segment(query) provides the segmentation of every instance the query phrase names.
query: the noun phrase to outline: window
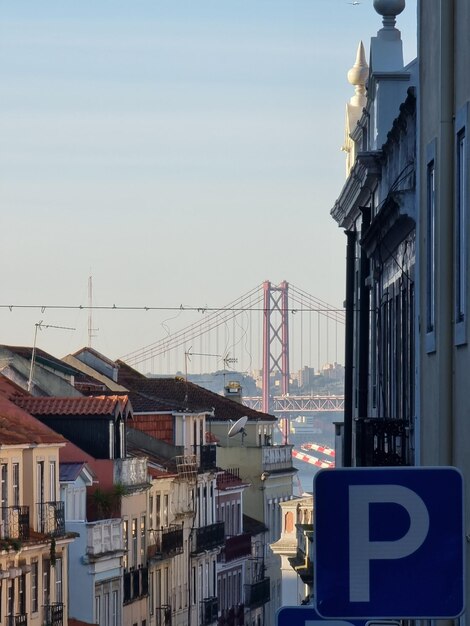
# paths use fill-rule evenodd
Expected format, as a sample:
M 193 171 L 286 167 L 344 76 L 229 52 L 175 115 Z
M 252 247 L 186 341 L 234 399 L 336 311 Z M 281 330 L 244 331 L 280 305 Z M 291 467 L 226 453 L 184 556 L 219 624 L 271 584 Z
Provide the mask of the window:
M 149 498 L 149 507 L 148 511 L 149 517 L 149 527 L 150 529 L 154 529 L 153 522 L 153 508 L 154 500 L 153 495 L 150 495 Z
M 100 595 L 96 595 L 95 598 L 95 623 L 100 625 L 101 621 L 101 599 Z
M 129 564 L 128 549 L 129 547 L 128 542 L 129 544 L 128 537 L 128 520 L 124 518 L 123 523 L 123 546 L 125 553 L 123 559 L 123 564 L 125 569 L 127 569 Z
M 434 158 L 428 162 L 427 171 L 427 204 L 426 217 L 427 221 L 426 226 L 426 283 L 427 287 L 426 298 L 426 302 L 427 334 L 435 331 L 435 282 L 436 278 L 435 257 L 435 230 L 436 226 L 435 222 L 436 218 L 435 197 L 435 163 Z
M 119 620 L 119 602 L 118 591 L 115 589 L 112 593 L 112 626 L 118 626 Z
M 144 514 L 142 517 L 141 515 L 140 530 L 140 546 L 141 562 L 144 563 L 145 561 L 146 539 L 146 519 Z
M 169 522 L 169 516 L 168 518 L 169 510 L 169 498 L 168 494 L 164 494 L 164 501 L 163 520 L 164 526 L 167 527 Z
M 467 211 L 466 207 L 467 197 L 467 179 L 468 175 L 467 168 L 467 116 L 467 105 L 457 112 L 456 119 L 455 152 L 456 163 L 455 172 L 455 212 L 454 216 L 455 222 L 455 344 L 460 345 L 466 342 L 466 328 L 465 330 L 467 300 L 466 291 L 467 269 L 466 265 L 467 257 L 466 247 L 467 243 Z
M 47 607 L 50 603 L 50 559 L 43 559 L 42 563 L 43 579 L 43 600 L 42 604 Z
M 154 613 L 154 572 L 149 572 L 149 614 L 152 616 Z
M 1 515 L 1 520 L 3 524 L 4 528 L 4 533 L 8 533 L 8 527 L 7 529 L 8 519 L 8 477 L 7 464 L 3 463 L 0 466 L 0 504 L 2 508 Z
M 38 561 L 32 561 L 31 564 L 31 609 L 32 613 L 36 613 L 38 610 Z
M 56 499 L 56 462 L 54 461 L 50 461 L 49 465 L 50 483 L 50 501 L 55 503 Z
M 25 595 L 26 585 L 26 575 L 24 574 L 18 578 L 18 602 L 19 612 L 22 616 L 26 614 L 26 599 Z
M 19 475 L 19 463 L 12 463 L 12 486 L 13 506 L 20 506 L 20 497 L 19 488 L 20 484 Z
M 55 567 L 55 582 L 56 590 L 55 601 L 60 603 L 63 602 L 63 596 L 62 563 L 62 558 L 56 558 Z
M 457 134 L 457 166 L 456 170 L 457 174 L 456 189 L 456 265 L 456 321 L 460 322 L 464 320 L 465 314 L 465 228 L 466 223 L 465 198 L 465 177 L 466 173 L 465 168 L 466 164 L 465 153 L 465 130 L 463 129 Z
M 161 525 L 161 496 L 159 493 L 156 497 L 156 529 L 160 529 Z
M 133 518 L 132 521 L 132 530 L 131 528 L 132 536 L 132 552 L 133 550 L 132 558 L 133 566 L 137 568 L 137 518 Z
M 104 612 L 103 621 L 105 626 L 109 625 L 110 603 L 110 596 L 109 592 L 105 592 L 103 596 L 103 614 Z

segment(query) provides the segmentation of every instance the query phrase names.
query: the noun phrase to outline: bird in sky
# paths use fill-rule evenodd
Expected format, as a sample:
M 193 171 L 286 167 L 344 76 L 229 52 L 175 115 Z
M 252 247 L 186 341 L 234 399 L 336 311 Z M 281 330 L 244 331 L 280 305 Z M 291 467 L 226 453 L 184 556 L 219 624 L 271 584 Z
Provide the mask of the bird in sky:
M 355 6 L 359 5 L 360 4 L 362 3 L 357 0 L 355 0 L 351 2 L 348 2 L 348 4 Z

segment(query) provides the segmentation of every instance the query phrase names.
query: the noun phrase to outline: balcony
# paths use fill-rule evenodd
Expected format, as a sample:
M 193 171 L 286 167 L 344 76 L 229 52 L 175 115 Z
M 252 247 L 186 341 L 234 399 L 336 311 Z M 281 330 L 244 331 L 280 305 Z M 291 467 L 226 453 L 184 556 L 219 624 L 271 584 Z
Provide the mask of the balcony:
M 0 539 L 14 539 L 25 540 L 29 539 L 29 506 L 9 506 L 9 507 L 0 507 Z
M 174 555 L 183 553 L 183 530 L 182 526 L 174 525 L 170 525 L 172 526 L 153 531 L 155 538 L 155 543 L 148 546 L 147 555 L 149 559 L 161 560 L 173 557 Z
M 63 626 L 64 610 L 64 603 L 54 603 L 50 605 L 45 605 L 43 608 L 43 626 Z
M 251 535 L 249 533 L 228 537 L 225 540 L 225 545 L 220 555 L 219 561 L 227 563 L 237 559 L 250 556 L 251 552 Z
M 205 599 L 201 601 L 201 626 L 208 626 L 216 622 L 218 618 L 218 601 L 217 597 L 211 597 Z
M 27 626 L 28 622 L 28 618 L 27 614 L 15 614 L 17 615 L 12 615 L 6 616 L 6 622 L 7 626 Z
M 224 530 L 224 522 L 219 522 L 199 528 L 194 529 L 192 548 L 192 553 L 197 554 L 207 550 L 212 550 L 223 546 L 225 537 Z
M 63 501 L 53 501 L 49 502 L 36 503 L 37 517 L 37 530 L 41 533 L 52 536 L 59 536 L 65 534 L 65 528 L 64 505 Z
M 356 466 L 368 467 L 401 466 L 409 465 L 407 458 L 407 441 L 408 435 L 406 424 L 403 420 L 384 418 L 357 418 L 356 423 Z
M 257 582 L 250 584 L 245 584 L 245 597 L 246 605 L 251 609 L 259 607 L 270 601 L 270 578 L 263 578 Z
M 264 472 L 275 472 L 288 471 L 293 469 L 292 452 L 293 446 L 289 445 L 283 445 L 281 446 L 266 446 L 262 448 L 262 466 Z
M 87 556 L 96 558 L 102 555 L 124 550 L 123 540 L 122 519 L 108 519 L 87 524 Z
M 214 470 L 216 467 L 216 446 L 212 444 L 207 445 L 195 446 L 195 453 L 197 456 L 197 448 L 199 448 L 199 471 L 201 472 Z
M 115 459 L 114 464 L 114 484 L 121 484 L 127 487 L 132 487 L 142 485 L 148 483 L 147 461 L 147 457 L 136 457 L 134 458 Z
M 143 567 L 138 569 L 134 569 L 124 572 L 123 579 L 123 593 L 124 591 L 123 603 L 128 604 L 132 602 L 148 595 L 148 568 Z
M 218 626 L 244 626 L 245 621 L 244 618 L 244 606 L 245 605 L 241 604 L 237 606 L 233 606 L 227 610 L 223 610 L 218 620 Z

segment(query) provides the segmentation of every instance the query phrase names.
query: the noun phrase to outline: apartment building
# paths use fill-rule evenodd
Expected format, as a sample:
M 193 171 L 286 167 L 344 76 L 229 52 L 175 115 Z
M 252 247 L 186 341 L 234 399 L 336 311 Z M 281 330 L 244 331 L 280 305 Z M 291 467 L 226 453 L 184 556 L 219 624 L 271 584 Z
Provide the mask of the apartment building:
M 418 418 L 417 461 L 424 466 L 448 465 L 458 467 L 464 475 L 466 520 L 463 528 L 468 528 L 470 470 L 468 417 L 469 407 L 467 388 L 470 363 L 469 330 L 470 277 L 469 232 L 469 207 L 470 85 L 468 69 L 470 46 L 468 31 L 470 20 L 470 6 L 466 0 L 419 0 L 418 5 L 418 56 L 420 71 L 420 88 L 418 108 L 418 158 L 420 165 L 418 177 L 420 211 L 418 228 L 419 238 L 418 277 L 419 304 L 418 311 L 418 388 L 416 410 Z M 470 583 L 467 578 L 465 593 L 467 607 L 470 600 Z M 470 564 L 468 550 L 466 550 L 466 567 Z
M 73 539 L 73 535 L 68 534 L 65 527 L 64 508 L 59 496 L 59 450 L 66 444 L 63 437 L 44 425 L 8 399 L 20 393 L 20 389 L 2 376 L 0 382 L 0 499 L 1 503 L 0 536 L 0 625 L 67 626 L 68 586 L 67 582 L 68 548 Z
M 371 40 L 368 66 L 363 45 L 359 45 L 355 63 L 347 75 L 356 90 L 346 108 L 345 144 L 347 179 L 331 212 L 332 216 L 346 234 L 346 331 L 345 398 L 342 458 L 337 454 L 337 465 L 408 465 L 414 462 L 415 438 L 415 340 L 416 174 L 416 88 L 418 81 L 417 62 L 404 66 L 402 40 L 394 18 L 404 9 L 404 2 L 375 3 L 376 11 L 383 16 L 383 26 Z
M 69 571 L 69 576 L 75 576 L 79 584 L 72 589 L 70 615 L 80 620 L 107 626 L 119 624 L 143 626 L 148 625 L 147 508 L 147 492 L 150 487 L 146 457 L 127 457 L 126 425 L 128 420 L 132 420 L 132 408 L 127 396 L 62 398 L 22 396 L 14 401 L 68 439 L 61 453 L 61 462 L 69 465 L 86 463 L 95 476 L 97 484 L 85 485 L 88 491 L 86 517 L 87 541 L 86 551 L 81 539 L 74 553 L 74 569 Z M 104 545 L 108 545 L 110 554 L 103 556 Z M 118 539 L 118 529 L 123 532 Z M 83 520 L 74 521 L 83 525 Z M 75 527 L 69 518 L 68 523 Z

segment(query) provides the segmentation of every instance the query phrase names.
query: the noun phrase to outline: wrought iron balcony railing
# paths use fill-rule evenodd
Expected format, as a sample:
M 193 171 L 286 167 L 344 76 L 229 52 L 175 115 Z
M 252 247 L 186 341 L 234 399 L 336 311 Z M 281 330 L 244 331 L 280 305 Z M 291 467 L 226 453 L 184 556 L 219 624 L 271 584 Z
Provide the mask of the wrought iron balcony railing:
M 363 467 L 398 466 L 410 465 L 407 458 L 408 432 L 406 424 L 403 420 L 386 418 L 357 418 L 356 423 L 356 464 Z
M 7 626 L 27 626 L 28 622 L 28 618 L 27 614 L 14 614 L 16 615 L 12 615 L 6 616 L 6 622 Z
M 216 622 L 218 618 L 218 601 L 217 597 L 212 597 L 201 600 L 201 626 L 208 626 Z
M 251 535 L 247 533 L 238 535 L 225 538 L 225 545 L 219 557 L 219 562 L 229 562 L 239 558 L 248 557 L 251 553 Z
M 29 539 L 30 526 L 29 519 L 29 506 L 8 506 L 6 507 L 0 507 L 0 539 L 14 539 L 25 540 Z
M 170 558 L 175 555 L 183 553 L 183 527 L 178 525 L 172 525 L 168 527 L 153 531 L 155 538 L 155 543 L 148 546 L 148 558 L 153 559 L 163 559 Z
M 224 529 L 224 522 L 218 522 L 206 526 L 194 529 L 192 548 L 193 555 L 204 551 L 218 548 L 223 546 L 225 538 Z
M 244 616 L 244 605 L 240 604 L 221 611 L 221 614 L 218 620 L 218 626 L 244 626 L 245 621 Z
M 245 584 L 245 604 L 251 609 L 261 606 L 270 601 L 270 578 L 266 577 L 252 584 Z
M 156 617 L 156 626 L 172 626 L 172 611 L 170 605 L 163 605 L 155 607 Z
M 52 604 L 43 606 L 43 626 L 63 626 L 64 620 L 64 603 L 57 602 Z
M 42 533 L 53 536 L 65 535 L 65 526 L 64 503 L 61 501 L 52 501 L 50 502 L 41 502 L 36 504 L 37 516 L 37 530 Z
M 123 579 L 123 603 L 126 604 L 134 601 L 148 595 L 148 568 L 142 567 L 143 568 L 134 569 L 124 572 Z

